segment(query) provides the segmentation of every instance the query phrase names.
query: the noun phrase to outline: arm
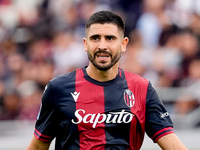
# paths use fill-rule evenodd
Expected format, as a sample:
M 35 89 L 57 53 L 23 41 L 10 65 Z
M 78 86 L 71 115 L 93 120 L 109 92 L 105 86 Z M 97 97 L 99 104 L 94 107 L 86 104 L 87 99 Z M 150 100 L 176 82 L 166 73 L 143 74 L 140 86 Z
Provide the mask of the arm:
M 169 115 L 169 114 L 164 106 L 162 102 L 159 98 L 157 93 L 153 87 L 149 84 L 147 95 L 146 116 L 146 132 L 151 139 L 155 142 L 164 150 L 187 150 L 187 149 L 181 142 L 175 134 L 173 128 L 173 124 Z
M 50 142 L 44 142 L 39 140 L 34 136 L 31 141 L 29 145 L 26 150 L 48 150 L 50 145 Z
M 160 140 L 159 138 L 157 142 L 160 147 L 164 150 L 188 150 L 182 143 L 174 133 L 172 133 L 167 135 L 166 135 L 160 138 Z

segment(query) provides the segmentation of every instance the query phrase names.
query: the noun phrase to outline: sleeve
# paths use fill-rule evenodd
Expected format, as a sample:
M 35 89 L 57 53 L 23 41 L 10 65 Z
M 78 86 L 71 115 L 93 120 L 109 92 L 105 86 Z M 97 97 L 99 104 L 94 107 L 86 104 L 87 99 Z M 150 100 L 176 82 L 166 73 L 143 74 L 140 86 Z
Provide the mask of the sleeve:
M 45 88 L 45 90 L 43 94 L 42 101 L 39 113 L 38 114 L 37 121 L 36 121 L 34 134 L 36 138 L 44 142 L 48 142 L 52 141 L 56 134 L 57 125 L 58 123 L 58 119 L 56 113 L 56 103 L 54 93 L 51 84 L 49 83 Z
M 157 142 L 158 139 L 165 135 L 172 133 L 174 133 L 173 126 L 173 124 L 169 115 L 163 104 L 159 98 L 156 91 L 155 90 L 152 86 L 151 83 L 149 83 L 148 88 L 146 100 L 146 118 L 145 127 L 147 135 L 155 142 Z

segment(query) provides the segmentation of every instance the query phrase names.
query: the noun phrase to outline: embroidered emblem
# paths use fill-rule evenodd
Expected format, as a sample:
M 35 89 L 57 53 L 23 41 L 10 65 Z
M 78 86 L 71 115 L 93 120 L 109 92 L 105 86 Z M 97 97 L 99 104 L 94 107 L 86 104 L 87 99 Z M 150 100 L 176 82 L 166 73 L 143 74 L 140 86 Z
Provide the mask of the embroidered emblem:
M 127 106 L 129 107 L 133 107 L 135 102 L 135 99 L 133 94 L 131 90 L 127 89 L 124 91 L 124 100 Z

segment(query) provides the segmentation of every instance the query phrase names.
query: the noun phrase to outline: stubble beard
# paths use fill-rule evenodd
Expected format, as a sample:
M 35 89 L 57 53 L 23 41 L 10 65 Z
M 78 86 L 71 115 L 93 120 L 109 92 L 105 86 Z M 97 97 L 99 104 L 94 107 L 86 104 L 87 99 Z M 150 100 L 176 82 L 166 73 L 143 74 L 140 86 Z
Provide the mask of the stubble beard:
M 97 56 L 97 54 L 98 52 L 94 54 L 94 56 L 88 52 L 87 53 L 89 61 L 99 70 L 102 71 L 107 71 L 108 70 L 118 62 L 121 56 L 121 53 L 117 53 L 113 58 L 111 54 L 109 54 L 111 58 L 111 63 L 107 65 L 106 66 L 104 62 L 100 63 L 100 64 L 95 61 L 95 59 Z

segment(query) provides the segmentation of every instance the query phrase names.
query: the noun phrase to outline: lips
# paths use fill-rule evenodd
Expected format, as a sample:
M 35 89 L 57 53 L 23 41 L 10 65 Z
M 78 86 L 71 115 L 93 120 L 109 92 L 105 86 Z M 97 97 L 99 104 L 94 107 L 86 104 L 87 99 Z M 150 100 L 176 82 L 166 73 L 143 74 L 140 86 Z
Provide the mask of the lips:
M 110 54 L 108 53 L 99 53 L 99 52 L 95 54 L 96 58 L 97 56 L 99 60 L 100 59 L 101 61 L 105 61 L 108 57 L 109 59 Z
M 97 57 L 99 58 L 102 57 L 100 58 L 109 57 L 109 54 L 106 54 L 102 53 L 104 54 L 101 53 L 96 55 L 98 56 Z

